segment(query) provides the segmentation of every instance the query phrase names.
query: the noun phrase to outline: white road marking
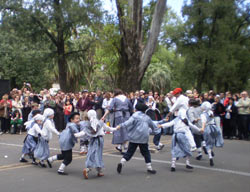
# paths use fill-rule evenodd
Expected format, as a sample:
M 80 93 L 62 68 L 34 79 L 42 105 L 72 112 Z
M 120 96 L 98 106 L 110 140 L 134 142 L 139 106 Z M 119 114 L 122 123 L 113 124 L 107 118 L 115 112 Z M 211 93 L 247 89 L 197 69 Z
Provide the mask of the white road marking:
M 197 165 L 191 165 L 195 168 L 207 170 L 220 172 L 225 173 L 229 173 L 243 176 L 247 176 L 250 177 L 250 173 L 248 172 L 236 171 L 227 169 L 215 168 L 208 167 Z M 171 162 L 169 161 L 165 161 L 161 160 L 151 159 L 152 162 L 167 164 L 171 164 Z M 12 146 L 17 147 L 23 147 L 23 145 L 16 144 L 2 143 L 0 141 L 0 145 Z M 111 154 L 107 153 L 104 153 L 103 155 L 111 157 L 115 157 L 120 158 L 123 156 L 119 155 Z M 134 157 L 132 159 L 143 161 L 144 161 L 144 158 Z M 61 151 L 61 149 L 55 148 L 50 148 L 50 150 Z M 178 165 L 182 166 L 186 166 L 186 164 L 182 163 L 175 163 Z M 81 151 L 73 150 L 73 152 L 79 153 Z
M 16 144 L 2 143 L 0 141 L 0 145 L 4 145 L 9 146 L 18 147 L 22 148 L 24 146 L 22 145 Z M 48 148 L 51 150 L 57 151 L 61 151 L 61 149 L 57 148 Z M 81 151 L 75 150 L 72 151 L 78 153 Z
M 207 170 L 220 172 L 225 173 L 229 173 L 243 176 L 247 176 L 250 177 L 250 173 L 246 172 L 230 170 L 226 169 L 216 168 L 207 167 L 198 165 L 193 165 L 193 164 L 191 165 L 195 168 Z M 161 160 L 151 159 L 152 162 L 168 164 L 172 165 L 170 161 L 165 161 Z M 108 154 L 104 154 L 105 156 L 121 158 L 121 156 L 120 155 Z M 143 161 L 144 161 L 144 158 L 134 157 L 131 158 L 133 159 Z M 176 165 L 185 166 L 187 165 L 183 163 L 176 163 Z

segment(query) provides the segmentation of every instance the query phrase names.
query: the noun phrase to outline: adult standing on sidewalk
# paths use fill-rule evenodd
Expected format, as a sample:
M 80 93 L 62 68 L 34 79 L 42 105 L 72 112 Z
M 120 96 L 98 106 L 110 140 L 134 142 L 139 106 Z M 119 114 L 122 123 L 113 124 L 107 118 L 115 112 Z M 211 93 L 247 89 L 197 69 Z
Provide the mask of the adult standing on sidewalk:
M 244 139 L 248 140 L 249 132 L 248 128 L 249 126 L 250 107 L 250 98 L 248 97 L 248 93 L 245 91 L 244 90 L 241 94 L 241 98 L 237 104 L 236 107 L 238 107 L 238 111 L 239 125 L 239 139 L 245 138 Z

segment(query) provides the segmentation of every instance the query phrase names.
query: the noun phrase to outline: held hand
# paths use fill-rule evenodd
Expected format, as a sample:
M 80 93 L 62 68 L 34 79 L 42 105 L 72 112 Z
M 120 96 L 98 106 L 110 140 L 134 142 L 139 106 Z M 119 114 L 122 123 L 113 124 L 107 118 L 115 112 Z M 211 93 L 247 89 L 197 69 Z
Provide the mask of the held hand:
M 161 126 L 159 123 L 158 128 L 162 128 L 162 124 Z
M 172 112 L 169 112 L 166 117 L 167 118 L 169 118 L 172 114 Z
M 121 128 L 119 124 L 116 128 L 118 130 Z
M 105 119 L 104 115 L 101 119 L 103 122 Z
M 204 134 L 202 133 L 204 133 L 204 129 L 200 129 L 200 133 Z

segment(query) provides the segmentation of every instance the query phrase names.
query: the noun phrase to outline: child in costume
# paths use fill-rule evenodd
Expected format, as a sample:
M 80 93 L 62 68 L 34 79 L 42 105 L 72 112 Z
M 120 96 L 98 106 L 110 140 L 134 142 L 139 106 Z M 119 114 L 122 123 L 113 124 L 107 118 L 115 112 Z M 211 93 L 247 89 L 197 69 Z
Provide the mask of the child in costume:
M 63 160 L 57 172 L 61 175 L 68 175 L 65 171 L 65 167 L 69 165 L 72 161 L 72 150 L 75 144 L 76 142 L 77 144 L 77 137 L 79 137 L 75 134 L 80 132 L 80 114 L 78 113 L 72 113 L 68 120 L 71 122 L 67 123 L 67 124 L 66 128 L 62 131 L 59 137 L 59 141 L 61 150 L 61 154 L 58 154 L 48 158 L 48 163 L 50 167 L 52 166 L 52 162 L 56 160 Z
M 50 152 L 49 150 L 49 146 L 48 144 L 49 142 L 52 138 L 52 133 L 53 133 L 59 136 L 60 133 L 56 130 L 55 125 L 53 120 L 54 116 L 54 110 L 50 108 L 46 108 L 44 111 L 43 115 L 45 120 L 44 119 L 42 130 L 42 134 L 40 138 L 39 136 L 37 148 L 35 150 L 34 154 L 35 158 L 39 159 L 40 160 L 39 165 L 42 167 L 46 167 L 46 166 L 43 161 L 46 160 L 50 168 L 51 166 L 51 165 L 49 161 L 47 160 L 49 157 Z
M 33 126 L 28 130 L 28 132 L 26 138 L 25 138 L 23 147 L 22 151 L 22 155 L 20 159 L 20 162 L 28 162 L 25 158 L 24 159 L 25 155 L 30 155 L 31 158 L 32 156 L 32 164 L 37 165 L 36 159 L 34 158 L 34 154 L 33 154 L 37 144 L 38 138 L 38 134 L 42 135 L 42 131 L 41 130 L 42 124 L 44 120 L 44 117 L 40 114 L 38 114 L 34 116 L 32 121 L 34 122 L 29 122 L 28 124 Z
M 95 110 L 89 110 L 87 114 L 88 116 L 89 121 L 87 123 L 86 121 L 80 122 L 81 130 L 84 130 L 79 133 L 75 135 L 80 136 L 85 136 L 87 135 L 90 139 L 88 147 L 88 151 L 86 160 L 85 165 L 86 168 L 83 170 L 83 174 L 85 179 L 88 179 L 88 175 L 90 171 L 94 168 L 96 168 L 98 177 L 104 176 L 102 169 L 103 169 L 104 165 L 102 157 L 103 155 L 103 151 L 104 141 L 103 136 L 105 135 L 105 131 L 115 131 L 118 129 L 116 128 L 112 128 L 107 126 L 104 122 L 97 119 L 97 115 Z
M 210 166 L 214 166 L 213 158 L 214 154 L 213 150 L 212 152 L 214 146 L 217 147 L 223 147 L 224 143 L 224 142 L 220 128 L 216 126 L 212 110 L 211 109 L 212 107 L 210 103 L 206 101 L 201 106 L 201 110 L 203 111 L 201 115 L 202 129 L 204 139 L 206 143 L 206 147 L 209 157 L 210 162 Z
M 186 168 L 189 169 L 193 169 L 193 168 L 190 164 L 189 157 L 192 156 L 190 144 L 187 136 L 186 133 L 190 128 L 195 132 L 200 132 L 200 129 L 194 125 L 189 121 L 188 120 L 186 116 L 186 110 L 182 109 L 181 108 L 178 112 L 178 116 L 173 120 L 167 123 L 157 126 L 164 128 L 169 128 L 174 125 L 174 133 L 172 136 L 172 147 L 171 151 L 172 159 L 171 171 L 174 172 L 176 169 L 176 160 L 180 158 L 186 158 Z
M 120 128 L 127 129 L 128 134 L 129 144 L 127 152 L 123 155 L 123 157 L 117 167 L 117 172 L 120 174 L 125 163 L 126 162 L 130 160 L 134 154 L 138 146 L 139 146 L 141 154 L 142 154 L 145 160 L 147 167 L 147 172 L 151 174 L 156 174 L 156 171 L 152 169 L 151 161 L 151 157 L 150 152 L 148 148 L 149 134 L 149 130 L 147 129 L 151 128 L 153 131 L 158 130 L 158 129 L 155 123 L 144 113 L 147 109 L 148 108 L 145 104 L 138 102 L 136 106 L 135 105 L 136 111 L 126 122 L 120 124 L 117 128 Z

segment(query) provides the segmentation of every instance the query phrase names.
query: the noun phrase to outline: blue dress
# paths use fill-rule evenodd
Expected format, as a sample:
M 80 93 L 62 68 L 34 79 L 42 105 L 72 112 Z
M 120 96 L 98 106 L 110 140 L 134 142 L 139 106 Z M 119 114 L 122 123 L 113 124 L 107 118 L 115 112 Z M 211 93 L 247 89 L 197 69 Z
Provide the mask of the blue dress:
M 192 154 L 190 150 L 190 145 L 188 140 L 184 132 L 175 132 L 172 136 L 172 144 L 171 153 L 173 158 L 181 158 L 189 156 L 192 156 Z
M 103 129 L 107 126 L 101 121 L 99 121 L 99 123 L 96 128 L 96 131 L 93 130 L 90 124 L 90 123 L 85 121 L 80 123 L 81 129 L 82 130 L 86 133 L 86 136 L 90 138 L 90 140 L 88 146 L 88 151 L 85 163 L 85 167 L 88 168 L 102 168 L 104 167 L 103 158 L 102 159 L 103 154 L 104 138 L 103 140 L 104 131 Z
M 32 154 L 34 151 L 36 147 L 37 143 L 37 138 L 33 136 L 28 134 L 25 139 L 24 142 L 23 148 L 22 149 L 22 153 L 25 154 Z
M 46 141 L 43 137 L 39 137 L 38 139 L 38 143 L 34 151 L 34 157 L 40 160 L 47 160 L 49 158 L 50 154 L 49 148 L 48 141 Z
M 127 98 L 123 100 L 119 99 L 119 96 L 113 99 L 109 107 L 109 111 L 114 113 L 114 127 L 124 122 L 129 119 L 130 115 L 130 111 L 131 112 L 133 108 L 131 103 Z M 122 144 L 127 141 L 128 141 L 127 131 L 126 128 L 122 128 L 118 130 L 113 132 L 113 135 L 112 144 Z
M 223 147 L 224 143 L 223 136 L 222 138 L 222 133 L 220 128 L 216 126 L 214 119 L 207 114 L 208 113 L 203 113 L 203 115 L 205 115 L 207 120 L 206 125 L 203 136 L 206 143 L 206 146 L 207 150 L 212 150 L 214 146 L 217 147 Z

